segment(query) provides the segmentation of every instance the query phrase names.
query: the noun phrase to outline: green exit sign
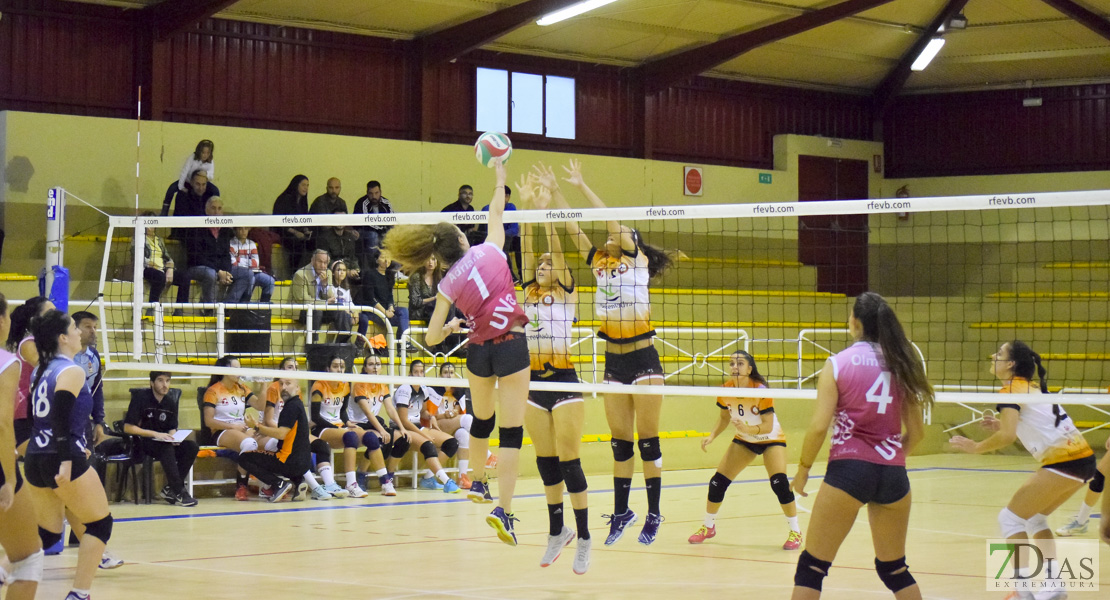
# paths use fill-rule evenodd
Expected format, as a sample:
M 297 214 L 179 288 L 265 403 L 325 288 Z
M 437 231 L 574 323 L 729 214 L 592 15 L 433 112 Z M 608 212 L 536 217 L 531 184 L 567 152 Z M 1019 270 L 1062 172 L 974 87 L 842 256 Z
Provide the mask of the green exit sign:
M 772 173 L 760 173 L 758 176 L 759 184 L 772 184 Z

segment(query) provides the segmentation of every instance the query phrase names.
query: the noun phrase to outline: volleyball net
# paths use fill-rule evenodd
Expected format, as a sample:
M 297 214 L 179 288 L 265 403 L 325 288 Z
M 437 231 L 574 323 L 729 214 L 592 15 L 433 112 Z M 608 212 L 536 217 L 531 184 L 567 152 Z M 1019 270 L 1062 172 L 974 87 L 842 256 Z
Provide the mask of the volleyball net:
M 945 402 L 994 403 L 997 383 L 989 372 L 990 356 L 1005 341 L 1022 339 L 1043 356 L 1052 389 L 1069 394 L 1069 403 L 1106 404 L 1110 291 L 1110 191 L 1081 192 L 835 201 L 690 205 L 596 209 L 566 207 L 506 212 L 504 220 L 526 233 L 523 254 L 552 251 L 545 225 L 550 223 L 577 289 L 576 318 L 567 346 L 580 384 L 536 383 L 535 389 L 574 389 L 593 394 L 616 389 L 604 383 L 606 342 L 598 335 L 602 305 L 636 302 L 633 290 L 599 283 L 587 248 L 579 248 L 570 232 L 578 225 L 593 245 L 604 248 L 609 220 L 636 230 L 642 241 L 669 254 L 674 264 L 650 281 L 650 319 L 664 372 L 664 386 L 628 386 L 620 393 L 791 398 L 813 398 L 817 376 L 826 358 L 852 344 L 845 324 L 856 295 L 871 289 L 889 300 Z M 293 271 L 311 267 L 311 251 L 291 262 L 289 249 L 271 241 L 293 226 L 325 246 L 355 230 L 360 235 L 345 263 L 349 278 L 369 279 L 377 264 L 362 248 L 362 237 L 398 225 L 452 222 L 480 241 L 485 212 L 372 215 L 242 216 L 111 218 L 100 282 L 101 352 L 111 369 L 168 371 L 183 374 L 220 373 L 212 365 L 220 355 L 239 356 L 242 374 L 271 378 L 280 358 L 332 354 L 337 343 L 350 347 L 348 370 L 358 371 L 367 354 L 379 355 L 382 375 L 339 375 L 344 381 L 417 382 L 407 375 L 414 359 L 433 369 L 448 362 L 465 376 L 466 341 L 457 339 L 434 345 L 424 342 L 427 324 L 415 313 L 406 327 L 364 302 L 360 284 L 351 285 L 349 304 L 335 281 L 314 281 L 307 288 Z M 258 284 L 245 296 L 228 300 L 237 281 L 196 271 L 188 240 L 218 236 L 256 238 L 262 264 L 252 267 L 276 280 L 269 303 L 262 303 Z M 752 355 L 773 390 L 721 389 L 730 374 L 730 358 L 739 349 Z M 133 241 L 173 260 L 187 293 L 171 280 L 160 295 L 151 298 L 153 251 L 135 251 Z M 415 272 L 392 288 L 395 307 L 406 307 L 424 274 Z M 523 276 L 511 245 L 507 254 L 514 276 Z M 574 191 L 563 190 L 572 205 L 585 203 Z M 556 300 L 546 291 L 533 299 L 543 304 Z M 295 376 L 328 380 L 330 373 Z M 366 321 L 365 334 L 357 332 L 360 316 Z M 636 268 L 616 261 L 612 270 Z

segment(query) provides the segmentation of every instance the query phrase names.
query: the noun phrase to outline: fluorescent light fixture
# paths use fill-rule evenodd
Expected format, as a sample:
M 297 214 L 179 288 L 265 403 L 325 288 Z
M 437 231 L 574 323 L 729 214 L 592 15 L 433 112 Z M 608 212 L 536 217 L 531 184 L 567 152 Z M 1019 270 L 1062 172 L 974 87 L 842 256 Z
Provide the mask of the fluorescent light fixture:
M 544 26 L 554 24 L 606 5 L 617 0 L 586 0 L 567 7 L 543 16 L 537 21 L 537 25 Z
M 945 43 L 945 39 L 941 37 L 933 37 L 912 64 L 911 71 L 923 71 L 937 55 Z

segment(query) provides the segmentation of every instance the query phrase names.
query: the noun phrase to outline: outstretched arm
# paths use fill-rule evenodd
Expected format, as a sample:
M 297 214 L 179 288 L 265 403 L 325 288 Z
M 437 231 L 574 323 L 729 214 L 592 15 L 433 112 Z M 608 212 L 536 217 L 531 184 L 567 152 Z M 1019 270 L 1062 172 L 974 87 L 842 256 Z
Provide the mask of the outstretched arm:
M 555 207 L 564 209 L 571 208 L 559 188 L 558 181 L 552 169 L 541 163 L 534 167 L 534 172 L 541 186 L 550 190 Z M 568 221 L 565 225 L 571 240 L 583 260 L 587 258 L 590 248 L 596 247 L 581 229 L 576 222 Z
M 522 280 L 526 282 L 535 279 L 535 257 L 532 237 L 534 224 L 528 223 L 521 223 L 521 246 L 523 266 Z M 517 185 L 522 208 L 526 210 L 532 208 L 535 194 L 534 181 L 534 174 L 530 174 L 526 177 L 522 175 Z
M 584 180 L 581 167 L 581 162 L 577 160 L 572 160 L 568 167 L 563 167 L 568 176 L 565 181 L 578 188 L 592 205 L 596 208 L 607 208 L 604 202 L 589 187 Z M 606 227 L 610 236 L 620 236 L 622 250 L 632 252 L 637 248 L 630 229 L 622 226 L 618 221 L 606 221 Z
M 488 227 L 486 242 L 494 245 L 499 248 L 504 247 L 505 237 L 503 225 L 503 216 L 506 201 L 504 189 L 506 181 L 506 174 L 503 162 L 499 160 L 494 163 L 496 178 L 496 187 L 489 206 Z

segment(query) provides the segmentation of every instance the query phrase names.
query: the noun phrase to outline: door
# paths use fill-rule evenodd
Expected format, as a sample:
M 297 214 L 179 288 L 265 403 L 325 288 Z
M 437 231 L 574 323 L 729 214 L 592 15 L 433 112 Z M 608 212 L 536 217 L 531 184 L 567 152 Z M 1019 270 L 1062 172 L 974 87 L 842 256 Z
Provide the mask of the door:
M 868 290 L 868 215 L 827 215 L 799 217 L 799 259 L 803 264 L 816 266 L 818 273 L 818 291 L 844 294 L 854 296 Z M 801 155 L 799 159 L 799 202 L 815 201 L 867 199 L 869 162 L 862 160 L 841 159 Z

